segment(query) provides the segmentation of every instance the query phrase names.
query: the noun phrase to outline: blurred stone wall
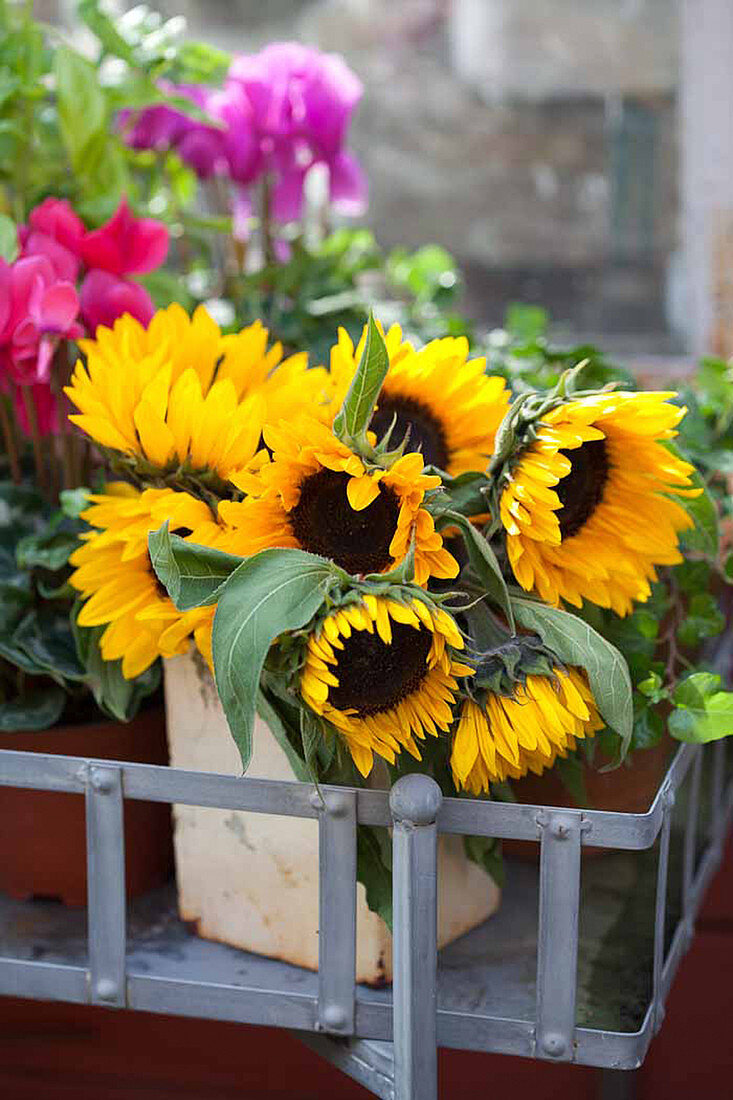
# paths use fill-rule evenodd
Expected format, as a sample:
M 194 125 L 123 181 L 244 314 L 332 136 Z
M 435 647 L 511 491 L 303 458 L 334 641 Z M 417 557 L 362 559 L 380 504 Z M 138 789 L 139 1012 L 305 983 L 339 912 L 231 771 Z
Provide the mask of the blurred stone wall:
M 366 165 L 371 183 L 370 221 L 383 245 L 417 246 L 433 239 L 455 253 L 467 274 L 467 308 L 484 322 L 500 322 L 506 303 L 517 298 L 545 303 L 559 323 L 577 335 L 607 334 L 640 350 L 665 350 L 675 344 L 667 319 L 669 296 L 673 295 L 677 232 L 676 160 L 677 0 L 180 0 L 169 0 L 168 13 L 186 15 L 193 35 L 206 37 L 231 50 L 251 50 L 274 38 L 293 38 L 343 53 L 366 84 L 353 132 L 353 145 Z

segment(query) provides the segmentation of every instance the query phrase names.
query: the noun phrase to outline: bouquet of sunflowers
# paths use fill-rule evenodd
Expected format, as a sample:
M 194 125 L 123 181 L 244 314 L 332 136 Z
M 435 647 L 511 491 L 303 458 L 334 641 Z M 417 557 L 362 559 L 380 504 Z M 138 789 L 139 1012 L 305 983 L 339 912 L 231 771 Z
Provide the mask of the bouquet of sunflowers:
M 66 393 L 80 412 L 71 419 L 103 448 L 121 478 L 90 498 L 83 546 L 72 555 L 71 583 L 85 597 L 77 620 L 83 626 L 104 626 L 100 652 L 136 677 L 157 659 L 187 652 L 192 640 L 214 672 L 217 690 L 246 771 L 257 712 L 313 782 L 367 783 L 379 756 L 394 777 L 416 768 L 431 772 L 447 794 L 512 797 L 506 782 L 594 751 L 597 742 L 614 763 L 661 738 L 660 703 L 669 711 L 668 730 L 682 740 L 707 741 L 733 733 L 733 697 L 703 662 L 698 638 L 664 648 L 700 594 L 678 570 L 717 570 L 717 513 L 699 475 L 673 442 L 685 412 L 672 393 L 583 386 L 584 362 L 564 371 L 553 388 L 512 393 L 460 337 L 437 339 L 416 350 L 395 325 L 385 334 L 371 317 L 357 346 L 341 330 L 327 365 L 308 365 L 305 353 L 285 358 L 259 323 L 225 336 L 202 307 L 191 317 L 176 305 L 157 313 L 147 328 L 126 316 L 87 342 Z M 632 665 L 612 641 L 626 622 L 646 645 L 631 647 Z M 495 851 L 471 846 L 473 857 L 493 867 Z

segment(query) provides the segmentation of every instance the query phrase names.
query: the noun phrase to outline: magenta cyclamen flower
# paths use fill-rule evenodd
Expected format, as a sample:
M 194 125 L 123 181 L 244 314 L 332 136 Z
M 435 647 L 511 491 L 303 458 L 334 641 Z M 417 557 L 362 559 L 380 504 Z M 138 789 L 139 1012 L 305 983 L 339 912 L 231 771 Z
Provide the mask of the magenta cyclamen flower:
M 67 201 L 49 198 L 31 212 L 28 223 L 18 229 L 20 256 L 12 265 L 0 260 L 0 387 L 12 396 L 18 420 L 25 431 L 30 431 L 27 401 L 35 411 L 35 426 L 43 433 L 58 430 L 58 413 L 51 381 L 53 358 L 59 341 L 95 334 L 98 324 L 110 325 L 127 312 L 146 325 L 154 314 L 154 305 L 146 289 L 126 276 L 151 272 L 165 260 L 169 241 L 167 227 L 155 220 L 135 218 L 124 198 L 113 217 L 98 230 L 88 231 Z
M 160 266 L 164 261 L 168 252 L 169 236 L 167 228 L 160 222 L 150 219 L 135 219 L 124 197 L 114 216 L 99 229 L 86 233 L 80 250 L 87 268 L 97 268 L 117 276 L 147 273 Z
M 84 334 L 78 321 L 79 301 L 73 284 L 59 279 L 50 260 L 45 256 L 27 256 L 10 265 L 0 261 L 0 323 L 0 365 L 17 384 L 45 383 L 49 381 L 51 361 L 59 338 L 76 338 Z
M 362 84 L 340 56 L 322 53 L 296 43 L 274 43 L 256 55 L 236 57 L 230 69 L 228 83 L 241 85 L 252 111 L 252 122 L 268 169 L 274 175 L 273 213 L 279 221 L 298 219 L 302 213 L 304 178 L 312 166 L 323 162 L 329 170 L 331 200 L 335 207 L 351 214 L 362 213 L 366 206 L 367 191 L 366 178 L 357 160 L 343 148 L 352 114 L 362 95 Z
M 200 88 L 166 85 L 164 90 L 188 97 L 221 126 L 205 125 L 163 104 L 142 110 L 127 131 L 127 141 L 135 148 L 175 149 L 202 180 L 218 174 L 227 177 L 242 188 L 236 202 L 237 235 L 241 235 L 253 203 L 246 189 L 267 174 L 272 184 L 271 215 L 279 222 L 295 221 L 302 216 L 305 178 L 314 165 L 323 164 L 328 168 L 330 200 L 337 210 L 353 215 L 364 213 L 367 196 L 367 180 L 357 159 L 344 148 L 351 119 L 362 94 L 362 84 L 340 56 L 321 53 L 297 43 L 274 43 L 255 55 L 239 56 L 232 63 L 223 90 L 210 91 Z M 127 111 L 122 121 L 126 127 L 130 117 Z
M 76 280 L 81 262 L 81 250 L 86 228 L 67 201 L 48 198 L 30 213 L 28 226 L 21 227 L 20 238 L 23 256 L 42 255 L 48 258 L 60 279 L 72 282 Z
M 120 278 L 106 271 L 96 269 L 89 272 L 83 280 L 80 291 L 80 303 L 82 317 L 90 333 L 95 333 L 99 324 L 110 328 L 120 316 L 128 313 L 142 324 L 146 326 L 154 314 L 155 306 L 146 289 L 133 281 Z

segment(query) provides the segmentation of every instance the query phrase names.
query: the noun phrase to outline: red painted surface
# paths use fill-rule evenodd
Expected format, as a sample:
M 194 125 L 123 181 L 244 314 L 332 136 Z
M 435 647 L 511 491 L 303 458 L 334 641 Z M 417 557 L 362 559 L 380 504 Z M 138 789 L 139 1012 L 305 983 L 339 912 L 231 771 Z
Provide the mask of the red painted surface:
M 4 1100 L 252 1100 L 277 1097 L 293 1100 L 366 1099 L 371 1095 L 318 1058 L 288 1034 L 272 1029 L 0 998 L 0 1097 Z M 711 888 L 692 949 L 681 966 L 668 1006 L 667 1019 L 659 1037 L 654 1042 L 640 1076 L 639 1100 L 729 1100 L 733 1095 L 733 845 L 729 845 L 724 866 Z M 597 1073 L 583 1067 L 544 1064 L 501 1056 L 442 1051 L 440 1060 L 441 1100 L 464 1100 L 466 1096 L 537 1100 L 590 1100 L 597 1095 Z

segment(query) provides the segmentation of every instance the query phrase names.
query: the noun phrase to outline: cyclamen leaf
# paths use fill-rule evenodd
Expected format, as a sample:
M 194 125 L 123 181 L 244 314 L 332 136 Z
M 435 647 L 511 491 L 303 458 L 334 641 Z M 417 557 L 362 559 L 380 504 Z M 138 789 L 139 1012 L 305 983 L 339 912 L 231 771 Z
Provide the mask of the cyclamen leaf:
M 511 600 L 517 621 L 523 626 L 538 633 L 548 648 L 567 664 L 583 667 L 587 672 L 591 689 L 600 713 L 607 725 L 622 738 L 622 756 L 627 752 L 633 730 L 633 709 L 632 686 L 627 664 L 621 653 L 579 617 L 534 601 L 518 597 Z
M 74 50 L 66 46 L 60 46 L 55 53 L 54 59 L 59 123 L 63 140 L 73 167 L 77 172 L 86 173 L 89 167 L 85 162 L 85 154 L 96 136 L 105 135 L 106 105 L 104 93 L 100 86 L 97 73 L 93 65 Z
M 243 562 L 244 558 L 186 541 L 182 538 L 169 532 L 169 521 L 148 536 L 148 547 L 152 565 L 157 577 L 164 586 L 177 609 L 183 611 L 216 603 L 221 586 Z
M 367 334 L 363 351 L 355 374 L 342 406 L 334 420 L 333 426 L 334 434 L 344 443 L 357 438 L 368 428 L 375 405 L 389 368 L 389 358 L 386 344 L 371 312 L 367 327 Z
M 5 214 L 0 214 L 0 259 L 4 260 L 8 263 L 12 263 L 17 258 L 18 252 L 18 237 L 16 224 L 10 217 Z
M 57 684 L 35 689 L 31 696 L 0 704 L 0 732 L 28 731 L 43 731 L 56 724 L 62 713 L 66 702 L 66 693 Z
M 135 716 L 144 698 L 155 692 L 160 684 L 160 662 L 156 662 L 153 666 L 133 680 L 128 680 L 123 676 L 121 659 L 107 660 L 102 657 L 99 641 L 107 626 L 80 627 L 76 621 L 80 600 L 71 618 L 78 655 L 86 671 L 85 680 L 101 710 L 116 721 L 127 722 Z
M 239 749 L 245 772 L 251 759 L 252 735 L 262 669 L 271 644 L 280 634 L 303 627 L 314 617 L 336 579 L 332 564 L 325 559 L 294 549 L 268 549 L 244 561 L 222 586 L 213 628 L 213 657 L 217 688 L 232 734 Z

